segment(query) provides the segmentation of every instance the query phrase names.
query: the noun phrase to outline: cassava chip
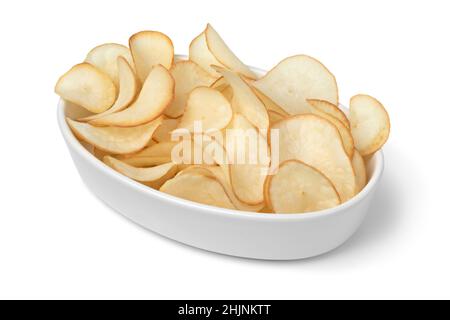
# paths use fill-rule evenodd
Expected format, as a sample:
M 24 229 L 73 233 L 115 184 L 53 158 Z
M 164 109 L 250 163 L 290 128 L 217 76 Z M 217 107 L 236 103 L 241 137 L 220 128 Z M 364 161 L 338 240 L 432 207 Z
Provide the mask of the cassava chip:
M 170 162 L 149 168 L 138 168 L 125 163 L 110 156 L 106 156 L 103 160 L 106 164 L 115 170 L 124 175 L 132 179 L 152 187 L 153 188 L 158 188 L 165 182 L 173 177 L 177 172 L 177 165 Z
M 153 138 L 156 142 L 162 142 L 171 141 L 171 135 L 172 131 L 176 129 L 178 126 L 180 121 L 179 119 L 175 119 L 165 118 L 155 132 Z
M 200 67 L 213 76 L 217 78 L 221 76 L 210 66 L 215 65 L 223 66 L 214 56 L 209 50 L 207 45 L 205 33 L 203 32 L 199 35 L 193 39 L 189 47 L 189 59 L 199 65 Z
M 216 71 L 220 72 L 231 88 L 233 93 L 233 98 L 234 112 L 239 113 L 246 117 L 255 127 L 265 132 L 269 126 L 269 118 L 265 106 L 257 97 L 249 85 L 237 74 L 231 71 L 215 66 Z
M 307 99 L 318 99 L 325 100 L 336 105 L 338 104 L 338 89 L 334 75 L 323 65 L 314 58 L 304 55 L 298 55 L 283 60 L 263 77 L 254 83 L 254 86 L 262 93 L 271 99 L 288 113 L 294 115 L 308 113 L 309 109 Z
M 107 75 L 90 64 L 86 63 L 82 63 L 75 66 L 62 76 L 58 81 L 55 87 L 55 92 L 62 98 L 84 108 L 93 113 L 100 113 L 105 111 L 112 106 L 116 99 L 116 89 L 114 83 Z
M 136 152 L 144 148 L 151 138 L 154 132 L 161 122 L 161 118 L 147 124 L 140 126 L 128 128 L 112 127 L 96 127 L 86 123 L 79 122 L 66 118 L 67 122 L 74 133 L 78 138 L 89 143 L 95 147 L 110 153 L 113 154 L 126 154 Z
M 251 205 L 256 205 L 261 204 L 264 200 L 264 182 L 269 168 L 270 160 L 267 141 L 243 115 L 239 114 L 235 114 L 227 132 L 226 150 L 231 163 L 229 166 L 230 183 L 237 198 L 244 203 Z
M 360 192 L 366 185 L 367 181 L 367 177 L 364 159 L 362 157 L 359 152 L 355 150 L 352 160 L 352 164 L 354 169 L 356 182 L 356 194 Z
M 181 61 L 174 64 L 170 71 L 171 74 L 175 81 L 175 92 L 174 99 L 165 111 L 165 115 L 166 115 L 172 118 L 177 118 L 182 115 L 190 92 L 197 87 L 204 86 L 210 86 L 216 79 L 192 61 Z
M 220 63 L 222 65 L 229 69 L 245 76 L 252 79 L 256 79 L 256 75 L 234 54 L 216 31 L 209 23 L 204 32 L 208 49 L 212 54 Z
M 314 99 L 308 99 L 307 102 L 316 109 L 320 111 L 324 112 L 334 117 L 342 122 L 346 127 L 350 129 L 350 123 L 345 113 L 337 106 L 327 101 Z
M 284 116 L 285 117 L 289 116 L 289 115 L 285 110 L 280 107 L 274 102 L 269 98 L 259 91 L 259 90 L 252 86 L 253 89 L 256 95 L 262 102 L 265 106 L 268 112 L 269 111 L 273 111 Z
M 356 148 L 363 157 L 374 153 L 382 147 L 388 139 L 390 131 L 390 121 L 389 116 L 384 107 L 379 101 L 372 97 L 367 95 L 356 95 L 350 99 L 350 116 L 351 130 L 355 143 Z
M 230 123 L 233 114 L 230 103 L 227 100 L 219 91 L 206 87 L 198 87 L 191 92 L 186 103 L 186 107 L 183 116 L 180 121 L 179 128 L 185 128 L 192 132 L 193 132 L 195 123 L 201 124 L 202 132 L 206 132 L 210 130 L 220 130 L 226 127 Z
M 160 65 L 156 65 L 150 72 L 136 101 L 127 108 L 121 111 L 90 121 L 91 124 L 99 126 L 110 126 L 131 127 L 150 122 L 160 116 L 173 98 L 174 88 L 174 80 L 166 68 Z
M 353 158 L 354 148 L 354 143 L 352 135 L 349 128 L 345 126 L 346 125 L 333 116 L 328 113 L 322 111 L 312 106 L 311 109 L 311 113 L 315 115 L 319 116 L 327 120 L 333 124 L 338 130 L 342 140 L 345 151 L 351 160 L 352 156 Z
M 338 131 L 335 126 L 328 121 L 320 117 L 310 114 L 305 115 L 297 115 L 275 123 L 272 128 L 279 130 L 279 158 L 280 162 L 296 159 L 301 161 L 317 169 L 330 179 L 337 190 L 343 203 L 353 197 L 355 192 L 355 178 L 353 168 L 350 160 L 343 147 L 342 141 Z
M 330 180 L 318 170 L 298 160 L 290 160 L 281 164 L 276 174 L 268 177 L 267 186 L 267 201 L 275 213 L 302 213 L 318 211 L 334 207 L 340 205 L 340 198 L 335 188 Z
M 78 121 L 91 121 L 122 110 L 129 106 L 133 102 L 135 98 L 138 93 L 139 87 L 138 81 L 135 75 L 133 70 L 125 58 L 119 57 L 117 60 L 118 67 L 119 81 L 119 94 L 113 106 L 104 112 L 84 118 L 78 119 Z
M 234 193 L 230 183 L 228 169 L 224 170 L 224 169 L 218 166 L 196 166 L 194 165 L 184 170 L 180 174 L 191 172 L 195 172 L 211 177 L 215 178 L 221 184 L 233 205 L 239 210 L 244 211 L 254 212 L 258 212 L 264 207 L 264 203 L 257 205 L 252 206 L 240 201 Z
M 231 202 L 221 184 L 216 179 L 201 174 L 193 173 L 188 173 L 184 174 L 180 174 L 165 183 L 160 189 L 160 191 L 168 194 L 188 200 L 208 205 L 231 209 L 235 209 L 234 205 Z
M 132 67 L 133 65 L 133 60 L 129 48 L 123 45 L 118 44 L 114 43 L 107 43 L 96 47 L 89 52 L 84 62 L 86 62 L 91 64 L 109 76 L 113 81 L 117 88 L 119 87 L 120 77 L 117 63 L 117 59 L 120 57 L 124 58 Z
M 135 34 L 129 39 L 129 44 L 138 77 L 143 84 L 145 82 L 148 75 L 154 66 L 161 65 L 167 69 L 171 68 L 174 58 L 174 48 L 171 40 L 169 37 L 162 33 L 154 31 L 143 31 Z

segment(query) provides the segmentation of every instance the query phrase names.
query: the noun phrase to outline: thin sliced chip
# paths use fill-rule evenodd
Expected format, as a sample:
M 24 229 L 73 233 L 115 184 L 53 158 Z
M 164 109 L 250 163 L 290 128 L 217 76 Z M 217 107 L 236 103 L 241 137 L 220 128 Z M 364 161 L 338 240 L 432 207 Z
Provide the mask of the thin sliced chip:
M 268 112 L 269 111 L 273 111 L 286 117 L 290 115 L 288 113 L 269 98 L 265 95 L 259 91 L 259 90 L 252 86 L 252 88 L 257 97 L 260 99 L 265 106 Z
M 266 200 L 275 213 L 304 213 L 322 210 L 338 206 L 340 203 L 340 198 L 335 188 L 330 180 L 318 170 L 298 160 L 290 160 L 281 164 L 276 174 L 268 177 L 267 188 L 268 197 Z
M 114 43 L 108 43 L 106 44 L 100 45 L 92 49 L 88 54 L 84 61 L 91 64 L 109 76 L 113 81 L 117 88 L 119 88 L 120 78 L 117 62 L 117 58 L 122 57 L 133 67 L 133 60 L 129 48 L 123 45 Z
M 212 76 L 192 61 L 182 61 L 175 64 L 170 70 L 170 72 L 175 81 L 175 92 L 174 99 L 165 111 L 165 115 L 166 115 L 172 118 L 177 118 L 182 115 L 190 92 L 197 87 L 204 86 L 210 86 L 216 79 L 216 77 Z
M 139 86 L 138 81 L 136 77 L 132 68 L 125 58 L 121 57 L 117 59 L 119 78 L 119 94 L 113 106 L 104 112 L 84 118 L 78 119 L 78 121 L 91 121 L 122 110 L 128 107 L 134 100 L 139 90 Z
M 269 126 L 269 118 L 265 106 L 257 97 L 249 85 L 236 73 L 219 67 L 214 67 L 225 79 L 232 89 L 234 106 L 234 112 L 239 113 L 246 117 L 255 127 L 265 132 Z
M 355 150 L 354 153 L 352 160 L 352 164 L 354 169 L 355 174 L 356 186 L 356 194 L 357 194 L 366 186 L 367 182 L 367 175 L 366 170 L 365 163 L 363 158 L 357 150 Z
M 184 174 L 180 174 L 165 183 L 160 189 L 160 191 L 177 197 L 196 202 L 208 205 L 231 209 L 235 209 L 234 205 L 231 202 L 221 184 L 215 179 L 201 174 L 193 173 L 188 173 Z
M 152 70 L 148 76 L 136 101 L 129 107 L 119 112 L 114 113 L 92 121 L 89 123 L 99 126 L 110 126 L 131 127 L 150 122 L 161 115 L 172 100 L 174 92 L 174 80 L 166 68 L 160 65 L 156 65 Z
M 206 87 L 198 87 L 191 92 L 187 101 L 185 111 L 179 125 L 179 128 L 185 128 L 192 132 L 194 131 L 194 127 L 197 121 L 201 126 L 202 132 L 206 132 L 212 130 L 220 130 L 226 127 L 230 123 L 233 114 L 230 103 L 227 100 L 219 91 Z
M 227 132 L 227 138 L 226 149 L 228 156 L 231 161 L 229 168 L 230 183 L 237 198 L 244 203 L 251 205 L 257 205 L 264 202 L 264 183 L 270 162 L 268 155 L 268 148 L 267 141 L 243 115 L 239 114 L 235 114 Z M 242 148 L 237 147 L 231 148 L 231 141 L 240 141 Z
M 222 168 L 218 166 L 196 166 L 194 165 L 180 172 L 180 174 L 184 174 L 188 172 L 196 172 L 210 177 L 214 177 L 221 184 L 229 198 L 237 210 L 253 212 L 258 212 L 264 207 L 264 203 L 252 206 L 240 201 L 235 195 L 230 183 L 228 168 L 226 171 Z
M 112 127 L 95 127 L 87 123 L 79 122 L 66 118 L 67 122 L 76 136 L 80 139 L 87 142 L 100 149 L 113 154 L 126 154 L 136 152 L 144 148 L 151 138 L 154 132 L 161 122 L 161 118 L 147 124 L 140 126 L 128 128 Z
M 128 40 L 138 77 L 143 84 L 145 82 L 148 75 L 154 66 L 161 65 L 169 70 L 171 68 L 174 58 L 174 49 L 173 44 L 170 38 L 164 34 L 156 31 L 143 31 L 135 34 Z
M 210 65 L 216 65 L 223 66 L 214 56 L 209 50 L 207 45 L 205 33 L 203 32 L 199 35 L 193 39 L 189 47 L 189 59 L 194 62 L 198 64 L 200 67 L 213 76 L 220 77 L 220 76 Z
M 351 162 L 343 147 L 342 140 L 338 131 L 335 126 L 328 121 L 320 117 L 310 114 L 293 116 L 274 124 L 272 128 L 279 130 L 279 158 L 280 162 L 296 159 L 301 161 L 317 169 L 330 179 L 337 190 L 342 201 L 345 202 L 354 196 L 355 190 L 355 177 Z
M 345 113 L 337 106 L 327 101 L 314 99 L 308 99 L 307 102 L 316 109 L 323 112 L 327 113 L 341 121 L 346 127 L 350 129 L 350 123 Z
M 125 155 L 118 158 L 121 160 L 125 158 L 140 157 L 165 157 L 170 158 L 171 156 L 172 149 L 179 143 L 177 142 L 160 142 L 162 143 L 157 143 L 147 147 L 143 149 L 136 153 L 129 155 Z
M 309 112 L 309 105 L 306 99 L 318 99 L 325 100 L 336 105 L 338 104 L 338 90 L 335 77 L 326 67 L 317 60 L 311 57 L 304 55 L 298 55 L 283 60 L 263 77 L 253 84 L 258 90 L 271 99 L 288 113 L 292 115 L 303 114 Z
M 220 63 L 222 65 L 229 69 L 234 71 L 247 77 L 251 79 L 256 79 L 256 75 L 234 54 L 216 31 L 210 24 L 208 24 L 205 31 L 205 35 L 207 46 L 209 50 L 212 54 Z
M 103 160 L 106 164 L 115 170 L 124 175 L 132 179 L 152 187 L 155 188 L 159 187 L 168 180 L 172 178 L 177 172 L 177 165 L 169 162 L 164 164 L 149 168 L 138 168 L 125 163 L 110 156 L 106 156 Z
M 334 125 L 335 125 L 338 130 L 342 140 L 345 151 L 351 160 L 352 156 L 353 158 L 354 148 L 354 143 L 352 135 L 349 128 L 346 127 L 345 124 L 333 116 L 314 107 L 311 107 L 311 113 L 315 115 L 319 116 L 327 120 L 333 124 Z
M 367 95 L 356 95 L 350 99 L 350 116 L 351 130 L 355 143 L 356 148 L 363 157 L 374 153 L 382 147 L 388 139 L 390 131 L 390 121 L 389 116 L 384 107 L 379 101 L 372 97 Z
M 178 127 L 180 120 L 178 119 L 173 119 L 167 118 L 163 120 L 161 124 L 155 132 L 153 138 L 156 142 L 164 142 L 171 141 L 171 134 L 173 130 L 174 130 Z
M 93 113 L 100 113 L 105 111 L 112 106 L 116 99 L 116 88 L 112 80 L 107 75 L 90 64 L 86 63 L 81 63 L 72 68 L 59 79 L 55 87 L 55 92 L 63 99 L 71 102 L 84 108 Z

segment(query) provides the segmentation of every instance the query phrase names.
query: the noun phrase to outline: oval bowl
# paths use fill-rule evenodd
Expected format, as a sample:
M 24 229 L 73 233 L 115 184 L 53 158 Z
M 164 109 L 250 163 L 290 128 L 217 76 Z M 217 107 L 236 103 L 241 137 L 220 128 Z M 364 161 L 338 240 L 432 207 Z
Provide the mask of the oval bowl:
M 58 107 L 57 120 L 61 131 L 77 170 L 88 188 L 99 198 L 118 212 L 143 227 L 166 237 L 200 249 L 233 256 L 248 258 L 270 260 L 296 260 L 321 255 L 340 246 L 353 235 L 365 218 L 382 174 L 384 165 L 383 153 L 379 151 L 367 162 L 368 184 L 359 194 L 347 202 L 337 207 L 319 212 L 300 214 L 264 214 L 224 209 L 205 205 L 178 198 L 147 187 L 113 170 L 89 152 L 75 137 L 65 121 L 65 117 L 73 115 L 75 107 L 61 99 Z M 256 68 L 251 69 L 260 74 L 264 72 Z

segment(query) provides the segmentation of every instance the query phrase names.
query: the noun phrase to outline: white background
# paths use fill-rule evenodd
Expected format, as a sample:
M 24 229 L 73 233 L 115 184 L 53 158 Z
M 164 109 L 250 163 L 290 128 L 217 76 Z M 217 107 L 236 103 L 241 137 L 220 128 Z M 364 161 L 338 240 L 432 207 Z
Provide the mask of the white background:
M 449 200 L 450 76 L 449 1 L 195 1 L 16 1 L 0 3 L 0 109 L 1 166 L 0 227 L 0 298 L 297 298 L 450 298 L 450 217 Z M 200 251 L 165 239 L 142 229 L 108 208 L 86 189 L 75 169 L 56 124 L 56 107 L 58 98 L 52 91 L 57 78 L 72 65 L 81 61 L 90 48 L 105 42 L 125 43 L 132 33 L 146 29 L 163 31 L 171 37 L 178 53 L 185 53 L 192 38 L 201 32 L 207 22 L 211 22 L 241 59 L 248 64 L 268 69 L 284 57 L 304 52 L 319 59 L 336 75 L 340 88 L 341 103 L 346 104 L 351 95 L 362 92 L 369 93 L 383 102 L 390 113 L 392 124 L 391 138 L 385 147 L 386 171 L 370 215 L 358 233 L 346 244 L 330 254 L 304 261 L 288 262 L 264 262 L 233 258 Z

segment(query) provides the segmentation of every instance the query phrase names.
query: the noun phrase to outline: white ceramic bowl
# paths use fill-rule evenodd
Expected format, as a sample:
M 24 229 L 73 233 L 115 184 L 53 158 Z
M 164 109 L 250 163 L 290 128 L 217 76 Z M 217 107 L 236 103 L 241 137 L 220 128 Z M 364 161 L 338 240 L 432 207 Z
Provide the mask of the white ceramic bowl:
M 276 260 L 295 260 L 319 255 L 335 249 L 351 237 L 361 224 L 366 215 L 382 173 L 384 164 L 382 151 L 377 152 L 368 163 L 368 176 L 370 180 L 362 192 L 352 199 L 338 207 L 314 213 L 300 214 L 264 214 L 238 211 L 203 205 L 171 196 L 149 188 L 132 180 L 113 170 L 96 158 L 82 146 L 72 133 L 65 120 L 65 116 L 73 112 L 71 105 L 61 100 L 58 109 L 58 123 L 71 155 L 81 177 L 94 194 L 117 211 L 136 223 L 148 229 L 171 239 L 202 249 L 228 255 L 257 259 Z

